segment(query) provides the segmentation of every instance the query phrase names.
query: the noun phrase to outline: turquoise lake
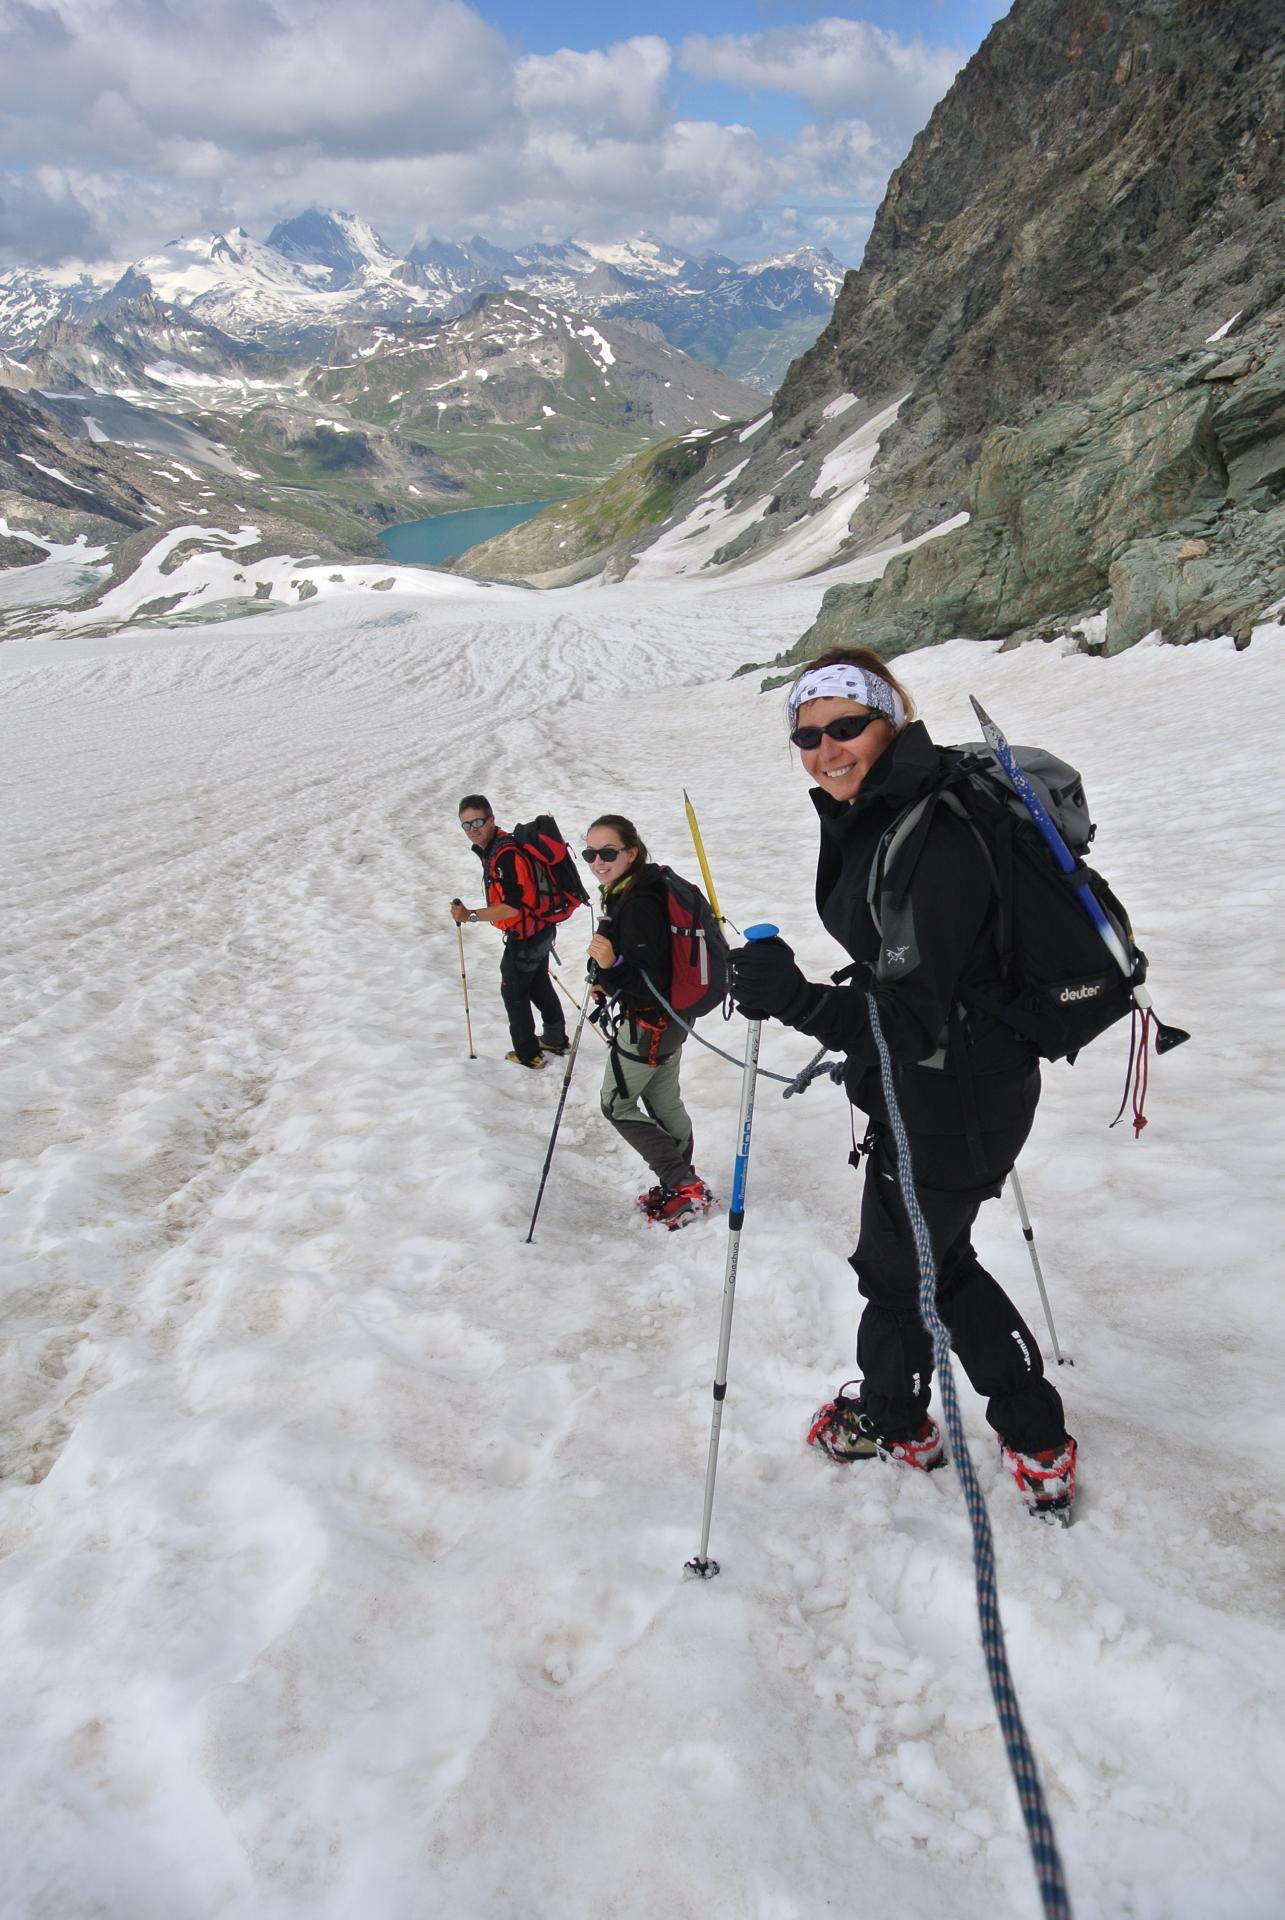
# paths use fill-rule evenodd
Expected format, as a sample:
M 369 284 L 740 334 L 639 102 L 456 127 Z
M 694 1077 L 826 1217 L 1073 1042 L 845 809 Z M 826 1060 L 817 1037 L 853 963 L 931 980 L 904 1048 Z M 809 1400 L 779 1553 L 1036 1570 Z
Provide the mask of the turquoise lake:
M 392 526 L 381 532 L 380 541 L 398 562 L 437 565 L 462 553 L 472 546 L 506 531 L 530 518 L 552 503 L 543 501 L 475 509 L 441 514 L 421 520 Z

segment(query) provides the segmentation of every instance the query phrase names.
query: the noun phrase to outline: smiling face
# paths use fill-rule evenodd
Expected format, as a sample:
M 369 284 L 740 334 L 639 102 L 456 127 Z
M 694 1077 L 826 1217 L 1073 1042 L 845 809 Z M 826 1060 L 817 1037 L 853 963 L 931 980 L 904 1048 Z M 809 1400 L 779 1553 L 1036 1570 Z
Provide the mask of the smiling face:
M 609 859 L 601 859 L 589 862 L 593 876 L 601 887 L 610 887 L 623 879 L 639 858 L 639 849 L 624 847 L 619 832 L 607 825 L 590 827 L 587 834 L 584 849 L 585 856 L 600 849 L 613 856 Z
M 847 802 L 855 798 L 867 774 L 896 735 L 891 722 L 881 717 L 853 740 L 840 741 L 824 733 L 818 747 L 800 750 L 804 768 L 817 785 L 840 801 Z M 822 727 L 844 715 L 861 715 L 873 710 L 857 702 L 843 697 L 828 697 L 805 702 L 798 711 L 798 726 Z

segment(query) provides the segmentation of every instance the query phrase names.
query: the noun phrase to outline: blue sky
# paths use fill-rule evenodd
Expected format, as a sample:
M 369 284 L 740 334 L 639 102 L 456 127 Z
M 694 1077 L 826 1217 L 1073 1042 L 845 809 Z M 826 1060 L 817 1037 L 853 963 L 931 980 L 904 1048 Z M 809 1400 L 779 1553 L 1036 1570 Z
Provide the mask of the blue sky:
M 1005 9 L 986 0 L 877 0 L 848 7 L 783 0 L 710 0 L 698 10 L 671 0 L 619 0 L 611 7 L 559 0 L 536 7 L 505 0 L 203 0 L 199 9 L 159 0 L 0 0 L 0 266 L 135 258 L 181 234 L 240 225 L 262 237 L 275 220 L 314 204 L 362 212 L 397 250 L 422 237 L 615 241 L 647 232 L 681 250 L 754 258 L 806 243 L 827 246 L 847 264 L 858 260 L 888 177 L 957 71 Z
M 676 42 L 692 31 L 707 34 L 746 34 L 772 27 L 808 25 L 822 18 L 837 16 L 859 19 L 895 31 L 904 38 L 919 36 L 929 40 L 959 40 L 973 48 L 1008 7 L 988 0 L 872 0 L 860 7 L 793 3 L 787 0 L 707 0 L 698 10 L 677 0 L 617 0 L 611 11 L 611 38 L 622 39 L 651 32 Z M 563 46 L 583 50 L 603 44 L 604 8 L 571 0 L 549 0 L 537 9 L 521 0 L 502 0 L 483 9 L 489 19 L 530 52 L 549 53 Z

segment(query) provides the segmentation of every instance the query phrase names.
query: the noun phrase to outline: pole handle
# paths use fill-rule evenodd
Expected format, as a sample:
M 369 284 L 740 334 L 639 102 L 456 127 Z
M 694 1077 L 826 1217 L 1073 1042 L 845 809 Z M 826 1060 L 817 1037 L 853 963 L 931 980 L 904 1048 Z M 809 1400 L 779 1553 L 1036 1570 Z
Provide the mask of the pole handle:
M 778 937 L 780 929 L 774 924 L 765 922 L 755 924 L 744 929 L 744 937 L 748 943 Z

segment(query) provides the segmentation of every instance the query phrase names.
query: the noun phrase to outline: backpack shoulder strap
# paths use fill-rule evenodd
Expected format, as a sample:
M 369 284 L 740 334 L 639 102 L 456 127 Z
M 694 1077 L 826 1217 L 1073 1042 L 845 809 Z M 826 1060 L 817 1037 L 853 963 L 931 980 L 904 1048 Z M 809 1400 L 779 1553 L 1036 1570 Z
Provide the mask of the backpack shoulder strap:
M 972 778 L 966 766 L 948 766 L 945 776 L 925 794 L 909 804 L 887 830 L 872 862 L 866 897 L 882 947 L 874 976 L 883 982 L 914 970 L 918 963 L 910 889 L 938 808 L 943 806 L 968 828 L 983 856 L 994 894 L 1003 901 L 1003 876 L 986 835 L 961 796 Z M 1010 917 L 1001 909 L 998 917 L 1001 928 L 1007 928 Z

